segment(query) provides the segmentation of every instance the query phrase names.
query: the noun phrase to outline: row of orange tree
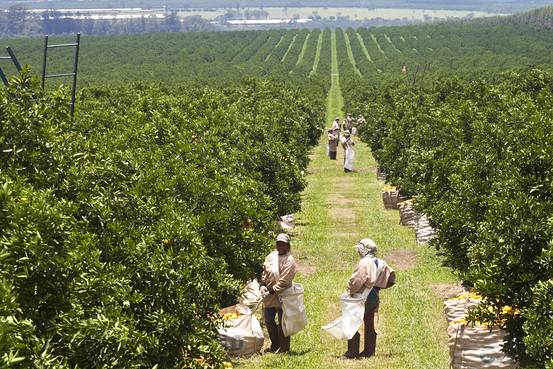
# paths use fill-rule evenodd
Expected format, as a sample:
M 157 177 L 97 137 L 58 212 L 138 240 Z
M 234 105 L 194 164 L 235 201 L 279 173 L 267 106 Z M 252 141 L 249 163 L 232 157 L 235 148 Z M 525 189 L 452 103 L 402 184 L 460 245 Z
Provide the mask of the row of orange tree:
M 272 246 L 277 216 L 299 210 L 300 192 L 305 185 L 302 171 L 306 169 L 308 149 L 319 135 L 325 109 L 320 100 L 285 82 L 246 80 L 231 87 L 222 88 L 144 85 L 115 88 L 88 88 L 81 93 L 76 120 L 70 120 L 65 92 L 43 93 L 34 79 L 24 73 L 0 94 L 0 366 L 14 368 L 156 368 L 222 367 L 225 352 L 217 342 L 218 308 L 236 301 L 245 280 L 255 275 L 263 259 Z
M 432 87 L 420 88 L 399 82 L 377 89 L 360 87 L 348 90 L 348 110 L 364 113 L 368 124 L 360 130 L 362 138 L 370 144 L 375 158 L 388 175 L 388 182 L 399 186 L 405 194 L 416 197 L 416 206 L 429 216 L 439 235 L 431 242 L 444 255 L 448 265 L 485 297 L 484 303 L 471 314 L 471 319 L 504 327 L 509 333 L 504 346 L 505 351 L 528 367 L 553 368 L 553 76 L 538 69 L 468 82 L 452 79 L 433 82 Z

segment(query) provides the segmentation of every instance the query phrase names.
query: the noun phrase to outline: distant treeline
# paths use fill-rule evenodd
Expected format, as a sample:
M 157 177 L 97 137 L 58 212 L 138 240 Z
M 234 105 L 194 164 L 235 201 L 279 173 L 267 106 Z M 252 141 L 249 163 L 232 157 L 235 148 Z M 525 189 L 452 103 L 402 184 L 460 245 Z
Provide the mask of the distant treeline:
M 163 18 L 145 17 L 130 19 L 99 20 L 90 18 L 78 19 L 69 18 L 59 11 L 49 10 L 40 13 L 30 12 L 19 6 L 13 6 L 6 12 L 0 12 L 0 37 L 29 36 L 44 34 L 56 35 L 69 34 L 78 32 L 91 35 L 106 35 L 131 34 L 164 32 L 210 31 L 215 27 L 199 16 L 191 16 L 183 18 L 177 17 L 176 12 L 172 12 Z
M 524 24 L 534 24 L 540 26 L 540 27 L 553 28 L 553 6 L 548 6 L 533 10 L 523 13 L 515 14 L 511 16 L 507 17 L 501 17 L 493 18 L 499 23 Z
M 180 8 L 184 7 L 197 8 L 225 8 L 248 7 L 252 8 L 267 7 L 327 7 L 392 8 L 449 9 L 468 10 L 477 10 L 495 12 L 515 12 L 527 10 L 550 4 L 550 0 L 527 0 L 523 1 L 509 0 L 497 0 L 493 1 L 485 0 L 451 0 L 447 1 L 441 0 L 261 0 L 236 0 L 232 1 L 224 0 L 47 0 L 2 0 L 0 7 L 6 8 L 12 5 L 22 4 L 31 8 L 42 8 L 46 6 L 50 8 L 101 8 L 124 7 L 155 7 L 166 6 L 170 8 Z

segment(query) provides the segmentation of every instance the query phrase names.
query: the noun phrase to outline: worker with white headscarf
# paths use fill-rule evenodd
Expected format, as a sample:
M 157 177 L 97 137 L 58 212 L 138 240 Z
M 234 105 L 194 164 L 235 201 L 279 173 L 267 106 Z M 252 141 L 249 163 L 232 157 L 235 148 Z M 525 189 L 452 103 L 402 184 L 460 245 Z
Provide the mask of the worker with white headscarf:
M 342 148 L 344 149 L 344 172 L 353 172 L 353 162 L 355 155 L 354 147 L 355 143 L 352 139 L 349 131 L 345 131 L 341 139 Z
M 345 358 L 372 357 L 375 353 L 377 336 L 374 323 L 374 314 L 378 310 L 379 302 L 379 289 L 391 287 L 395 282 L 395 272 L 388 266 L 386 262 L 376 257 L 377 247 L 373 240 L 366 238 L 359 241 L 355 248 L 361 258 L 357 266 L 348 283 L 348 293 L 352 295 L 360 293 L 366 288 L 370 291 L 366 300 L 363 320 L 364 322 L 364 350 L 359 353 L 360 335 L 358 331 L 348 342 L 348 349 L 344 356 Z
M 280 233 L 276 239 L 276 250 L 267 256 L 263 265 L 263 269 L 261 277 L 261 290 L 263 297 L 263 313 L 268 332 L 271 342 L 271 346 L 265 351 L 282 353 L 289 352 L 290 348 L 290 337 L 286 337 L 282 329 L 282 320 L 283 312 L 281 304 L 278 298 L 279 294 L 292 286 L 297 267 L 294 259 L 290 252 L 290 237 L 285 233 Z M 278 314 L 278 325 L 275 320 Z

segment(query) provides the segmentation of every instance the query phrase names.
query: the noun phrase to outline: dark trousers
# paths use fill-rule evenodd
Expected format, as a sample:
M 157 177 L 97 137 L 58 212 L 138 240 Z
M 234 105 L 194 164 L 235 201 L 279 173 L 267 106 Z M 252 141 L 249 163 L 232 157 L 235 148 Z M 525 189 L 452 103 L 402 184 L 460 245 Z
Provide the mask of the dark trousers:
M 337 156 L 337 151 L 330 151 L 329 154 L 330 159 L 332 160 L 336 160 Z
M 283 310 L 279 308 L 264 308 L 263 311 L 264 319 L 271 342 L 270 351 L 275 352 L 288 352 L 290 349 L 290 337 L 285 337 L 281 327 Z M 276 317 L 278 314 L 278 325 L 276 322 Z
M 378 293 L 372 293 L 367 298 L 365 305 L 364 320 L 364 348 L 363 352 L 359 353 L 360 338 L 360 334 L 358 331 L 348 342 L 348 350 L 345 354 L 346 357 L 352 358 L 360 356 L 369 357 L 375 355 L 376 343 L 376 339 L 377 335 L 375 330 L 374 317 L 379 305 L 379 298 Z

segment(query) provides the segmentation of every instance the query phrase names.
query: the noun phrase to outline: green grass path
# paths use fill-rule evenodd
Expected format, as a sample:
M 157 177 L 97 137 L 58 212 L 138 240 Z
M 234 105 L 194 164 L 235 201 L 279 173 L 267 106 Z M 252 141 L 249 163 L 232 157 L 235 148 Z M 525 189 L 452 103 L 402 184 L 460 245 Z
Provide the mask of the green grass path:
M 382 182 L 376 179 L 374 160 L 367 146 L 359 141 L 356 146 L 355 173 L 344 173 L 342 169 L 343 152 L 339 149 L 337 162 L 326 158 L 326 141 L 322 139 L 312 153 L 307 188 L 303 194 L 303 209 L 296 217 L 296 227 L 292 234 L 292 251 L 299 265 L 299 272 L 295 280 L 304 286 L 309 326 L 291 338 L 292 353 L 288 355 L 270 354 L 258 355 L 235 362 L 237 368 L 311 369 L 344 368 L 448 368 L 448 360 L 445 331 L 447 326 L 442 311 L 442 300 L 430 286 L 454 281 L 450 271 L 440 266 L 439 260 L 430 248 L 416 245 L 413 231 L 398 225 L 399 216 L 397 210 L 384 210 L 381 198 Z M 379 247 L 379 255 L 398 271 L 398 282 L 392 289 L 381 291 L 381 303 L 378 321 L 377 355 L 369 359 L 348 361 L 338 358 L 346 350 L 346 342 L 334 339 L 320 328 L 340 315 L 340 296 L 358 260 L 353 247 L 360 238 L 371 237 Z M 336 115 L 343 116 L 334 34 L 332 40 L 332 86 L 328 98 L 327 125 Z

